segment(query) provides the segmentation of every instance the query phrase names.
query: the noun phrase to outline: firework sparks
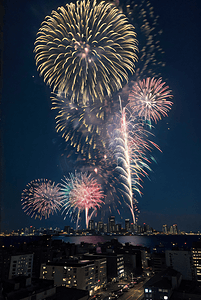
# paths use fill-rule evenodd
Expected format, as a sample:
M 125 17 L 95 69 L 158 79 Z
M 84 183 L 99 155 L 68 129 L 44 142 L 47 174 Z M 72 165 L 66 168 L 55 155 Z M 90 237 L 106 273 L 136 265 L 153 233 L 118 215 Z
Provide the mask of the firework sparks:
M 68 97 L 67 99 L 63 93 L 58 95 L 54 95 L 51 97 L 52 103 L 52 108 L 57 113 L 55 117 L 56 121 L 56 131 L 65 139 L 66 145 L 70 145 L 71 147 L 75 148 L 76 152 L 79 152 L 83 155 L 87 156 L 88 160 L 92 158 L 93 154 L 92 152 L 99 152 L 99 150 L 105 147 L 105 143 L 103 138 L 106 127 L 106 121 L 109 117 L 110 105 L 107 105 L 106 99 L 104 104 L 100 102 L 89 105 L 85 105 L 82 103 L 70 103 Z
M 104 192 L 105 197 L 104 198 L 104 209 L 98 210 L 97 214 L 101 219 L 106 221 L 108 216 L 108 212 L 115 214 L 115 212 L 122 209 L 122 204 L 121 200 L 122 196 L 118 189 L 120 184 L 119 179 L 119 172 L 115 169 L 116 165 L 116 160 L 112 151 L 110 151 L 107 147 L 103 150 L 106 152 L 100 154 L 100 155 L 93 165 L 89 164 L 86 160 L 86 163 L 80 169 L 81 172 L 87 171 L 89 173 L 100 183 Z
M 65 95 L 70 95 L 72 101 L 79 101 L 80 98 L 84 103 L 89 99 L 95 100 L 96 98 L 103 100 L 106 95 L 110 96 L 114 91 L 118 91 L 122 86 L 123 82 L 128 81 L 128 75 L 134 73 L 134 64 L 137 59 L 136 36 L 133 25 L 130 25 L 125 15 L 112 5 L 103 1 L 98 4 L 94 1 L 83 1 L 67 4 L 66 7 L 60 7 L 49 16 L 46 17 L 45 21 L 41 24 L 35 44 L 36 62 L 39 71 L 48 85 L 52 86 L 54 91 L 64 92 Z
M 165 65 L 164 58 L 164 51 L 161 46 L 160 42 L 160 38 L 162 31 L 159 26 L 158 21 L 159 16 L 155 14 L 154 9 L 149 0 L 129 0 L 122 3 L 122 7 L 123 11 L 129 19 L 130 22 L 134 25 L 137 36 L 139 42 L 139 46 L 138 61 L 136 64 L 136 71 L 134 75 L 136 81 L 137 80 L 142 79 L 148 76 L 156 77 L 161 76 L 162 69 Z
M 66 178 L 61 185 L 61 192 L 63 196 L 63 213 L 72 215 L 73 213 L 77 213 L 77 226 L 79 221 L 80 213 L 85 210 L 85 216 L 86 228 L 88 228 L 88 223 L 91 218 L 97 209 L 101 207 L 104 202 L 101 200 L 105 197 L 101 188 L 101 185 L 97 183 L 97 180 L 93 178 L 89 175 L 89 176 L 85 173 L 75 173 L 75 177 L 73 174 L 70 174 L 70 178 Z
M 54 183 L 51 182 L 46 179 L 42 179 L 38 180 L 34 180 L 29 183 L 22 193 L 21 200 L 22 208 L 26 214 L 32 217 L 42 219 L 44 216 L 46 220 L 52 213 L 52 215 L 59 210 L 60 210 L 61 206 L 61 200 L 60 187 Z
M 146 121 L 151 122 L 153 119 L 155 123 L 162 118 L 160 116 L 168 116 L 168 112 L 171 108 L 173 102 L 166 99 L 172 98 L 171 92 L 168 86 L 165 86 L 165 82 L 162 82 L 162 78 L 157 79 L 153 78 L 149 78 L 139 81 L 134 84 L 131 92 L 129 96 L 129 103 L 132 109 L 137 113 L 139 117 L 144 119 Z
M 124 200 L 131 212 L 134 224 L 137 219 L 137 201 L 135 197 L 135 192 L 141 194 L 142 178 L 148 175 L 150 161 L 147 154 L 154 147 L 160 150 L 158 146 L 149 139 L 150 134 L 144 129 L 148 123 L 151 127 L 151 121 L 157 122 L 163 116 L 167 116 L 172 104 L 168 99 L 172 97 L 169 89 L 161 79 L 149 78 L 142 80 L 145 75 L 159 77 L 155 69 L 165 65 L 160 61 L 159 54 L 163 53 L 159 40 L 160 32 L 156 32 L 157 19 L 154 15 L 153 8 L 147 0 L 126 1 L 120 9 L 119 2 L 107 3 L 103 1 L 97 4 L 96 0 L 82 0 L 75 3 L 71 3 L 52 12 L 51 16 L 47 16 L 42 23 L 37 36 L 34 49 L 37 67 L 45 82 L 53 88 L 52 109 L 56 110 L 56 131 L 65 139 L 65 148 L 68 152 L 68 158 L 73 153 L 77 159 L 78 169 L 89 173 L 76 173 L 63 181 L 59 194 L 59 201 L 56 208 L 60 208 L 60 199 L 62 199 L 63 213 L 72 217 L 76 215 L 77 226 L 82 213 L 85 213 L 86 228 L 92 217 L 104 203 L 110 211 L 112 206 L 120 213 L 117 207 L 117 202 L 122 206 L 123 202 L 118 199 L 116 186 L 121 178 L 122 189 Z M 27 200 L 31 193 L 26 191 L 23 195 L 23 207 L 28 214 L 36 217 L 49 216 L 50 212 L 44 208 L 33 207 Z M 121 112 L 118 117 L 119 128 L 115 128 L 115 120 L 118 104 L 117 98 L 119 94 L 123 95 Z M 113 139 L 112 146 L 115 150 L 112 154 L 107 152 L 108 141 L 109 137 Z M 137 48 L 136 32 L 139 40 L 139 52 Z M 98 181 L 103 184 L 103 190 Z M 137 62 L 137 51 L 139 58 Z
M 147 151 L 151 151 L 153 146 L 160 150 L 158 146 L 150 140 L 148 138 L 149 134 L 144 128 L 143 124 L 137 123 L 136 118 L 132 116 L 129 110 L 125 108 L 121 108 L 121 113 L 119 117 L 120 121 L 120 128 L 116 130 L 115 129 L 112 145 L 114 148 L 114 152 L 117 159 L 117 165 L 116 169 L 120 172 L 123 187 L 122 192 L 127 195 L 128 202 L 127 204 L 131 212 L 134 224 L 136 221 L 135 211 L 137 214 L 137 201 L 133 192 L 134 191 L 138 192 L 141 196 L 140 188 L 142 188 L 141 177 L 148 176 L 147 170 L 151 171 L 151 170 L 148 164 L 150 163 L 149 159 L 145 155 Z

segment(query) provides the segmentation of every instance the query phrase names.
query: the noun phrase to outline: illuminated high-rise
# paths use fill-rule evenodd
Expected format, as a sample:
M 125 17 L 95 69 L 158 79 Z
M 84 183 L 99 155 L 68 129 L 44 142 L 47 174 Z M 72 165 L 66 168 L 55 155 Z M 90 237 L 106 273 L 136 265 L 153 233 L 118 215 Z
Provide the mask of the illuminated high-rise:
M 115 216 L 111 216 L 108 220 L 108 232 L 115 232 L 116 231 L 115 228 Z
M 97 226 L 97 230 L 100 232 L 104 232 L 104 225 L 102 221 L 99 221 Z
M 94 220 L 89 220 L 89 224 L 88 229 L 91 230 L 95 230 L 95 225 Z
M 174 224 L 173 227 L 173 234 L 178 234 L 178 231 L 177 224 Z
M 126 232 L 130 231 L 130 219 L 125 219 L 125 228 Z
M 162 230 L 164 234 L 167 234 L 168 232 L 168 227 L 165 223 L 165 225 L 163 225 Z

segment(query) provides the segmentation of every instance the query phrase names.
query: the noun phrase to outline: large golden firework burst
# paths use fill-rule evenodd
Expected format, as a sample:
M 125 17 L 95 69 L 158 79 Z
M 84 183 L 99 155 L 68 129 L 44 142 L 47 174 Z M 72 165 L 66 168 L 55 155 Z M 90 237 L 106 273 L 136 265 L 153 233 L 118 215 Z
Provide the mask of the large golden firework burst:
M 94 101 L 97 98 L 102 101 L 105 96 L 111 96 L 112 93 L 119 90 L 124 83 L 128 81 L 128 75 L 134 73 L 134 65 L 137 58 L 137 43 L 135 29 L 128 21 L 125 15 L 118 10 L 114 5 L 103 1 L 97 4 L 96 0 L 90 1 L 82 1 L 68 4 L 64 7 L 59 7 L 56 11 L 52 11 L 51 16 L 47 16 L 42 23 L 37 35 L 35 43 L 36 63 L 38 70 L 44 77 L 44 81 L 56 91 L 62 92 L 66 95 L 70 96 L 71 100 L 77 102 L 81 101 L 85 103 L 88 99 Z

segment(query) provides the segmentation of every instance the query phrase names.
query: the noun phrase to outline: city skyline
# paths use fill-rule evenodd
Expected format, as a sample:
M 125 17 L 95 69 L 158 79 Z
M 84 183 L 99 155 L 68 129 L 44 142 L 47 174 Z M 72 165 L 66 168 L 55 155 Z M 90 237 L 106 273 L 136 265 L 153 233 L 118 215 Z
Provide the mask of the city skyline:
M 55 124 L 51 109 L 50 96 L 51 91 L 43 82 L 36 69 L 33 50 L 37 31 L 44 17 L 49 14 L 60 5 L 64 5 L 64 1 L 43 1 L 32 1 L 28 4 L 23 1 L 19 6 L 13 1 L 5 1 L 5 13 L 3 21 L 3 66 L 1 116 L 1 148 L 3 161 L 2 168 L 1 199 L 2 230 L 31 226 L 42 227 L 63 227 L 66 222 L 60 214 L 55 215 L 46 220 L 35 220 L 25 215 L 21 207 L 21 194 L 28 183 L 39 178 L 45 178 L 60 183 L 65 170 L 72 171 L 75 165 L 72 156 L 69 160 L 61 154 L 63 145 L 54 128 Z M 168 118 L 164 118 L 155 128 L 156 141 L 163 153 L 154 150 L 153 155 L 157 163 L 152 163 L 152 171 L 147 178 L 143 179 L 142 197 L 137 196 L 139 211 L 139 223 L 146 223 L 157 229 L 161 229 L 163 224 L 177 224 L 181 230 L 198 231 L 201 227 L 201 216 L 199 212 L 201 208 L 199 183 L 200 151 L 201 140 L 199 118 L 200 109 L 199 98 L 200 65 L 198 60 L 199 54 L 199 29 L 198 18 L 201 7 L 197 0 L 190 3 L 180 0 L 169 5 L 168 3 L 160 4 L 155 1 L 151 1 L 155 12 L 159 17 L 158 23 L 163 33 L 160 41 L 165 52 L 165 58 L 166 66 L 163 70 L 163 78 L 168 84 L 173 92 L 173 106 Z M 119 222 L 126 217 L 132 219 L 127 210 L 115 215 Z M 13 38 L 13 27 L 16 33 Z
M 30 226 L 22 228 L 14 229 L 8 231 L 6 230 L 1 232 L 1 236 L 14 235 L 12 236 L 22 235 L 20 236 L 33 235 L 62 235 L 83 236 L 90 235 L 99 236 L 108 235 L 121 236 L 128 235 L 126 236 L 155 235 L 193 235 L 199 237 L 201 233 L 199 230 L 194 232 L 190 230 L 186 232 L 181 230 L 180 229 L 177 224 L 163 224 L 161 228 L 157 230 L 146 223 L 139 224 L 135 224 L 129 219 L 123 219 L 121 223 L 115 221 L 115 216 L 109 216 L 107 222 L 97 221 L 93 220 L 95 219 L 90 219 L 88 228 L 82 227 L 76 228 L 72 222 L 66 223 L 63 228 L 55 227 L 40 227 Z

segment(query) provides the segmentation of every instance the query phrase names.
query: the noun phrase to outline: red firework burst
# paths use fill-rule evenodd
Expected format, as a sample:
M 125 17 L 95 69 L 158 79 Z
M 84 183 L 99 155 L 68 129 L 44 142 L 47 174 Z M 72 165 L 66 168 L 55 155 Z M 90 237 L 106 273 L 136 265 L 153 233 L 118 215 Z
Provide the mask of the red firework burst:
M 78 212 L 77 217 L 79 218 L 80 213 L 85 210 L 86 227 L 88 227 L 88 223 L 95 211 L 100 208 L 103 203 L 102 199 L 104 198 L 104 195 L 100 185 L 95 178 L 92 178 L 90 174 L 89 176 L 85 173 L 76 173 L 75 176 L 71 174 L 70 178 L 65 178 L 66 180 L 62 186 L 61 191 L 63 194 L 64 212 L 65 210 L 66 214 L 71 213 L 77 210 Z M 89 210 L 93 211 L 89 214 Z
M 148 121 L 154 120 L 155 124 L 156 122 L 161 119 L 161 116 L 168 116 L 168 111 L 170 110 L 173 103 L 167 99 L 173 98 L 168 86 L 165 86 L 165 82 L 162 82 L 162 78 L 157 79 L 153 78 L 148 78 L 141 81 L 135 82 L 132 88 L 132 90 L 129 96 L 129 103 L 134 112 L 137 112 L 138 116 Z
M 26 214 L 32 217 L 42 219 L 44 216 L 46 220 L 52 213 L 52 215 L 58 210 L 60 210 L 61 206 L 61 202 L 62 196 L 60 192 L 60 188 L 58 184 L 57 185 L 53 182 L 49 181 L 46 179 L 38 179 L 30 182 L 27 186 L 22 193 L 21 200 L 22 208 Z

